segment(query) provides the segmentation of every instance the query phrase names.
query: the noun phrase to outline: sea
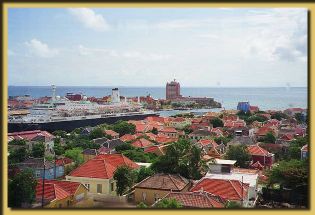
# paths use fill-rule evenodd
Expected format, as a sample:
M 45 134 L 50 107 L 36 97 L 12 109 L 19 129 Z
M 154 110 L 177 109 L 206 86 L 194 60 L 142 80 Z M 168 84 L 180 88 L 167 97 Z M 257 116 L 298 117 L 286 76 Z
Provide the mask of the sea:
M 244 101 L 248 101 L 250 105 L 257 106 L 262 110 L 282 110 L 293 107 L 308 108 L 308 91 L 307 87 L 280 87 L 260 88 L 252 87 L 248 88 L 242 87 L 235 88 L 225 87 L 202 88 L 192 87 L 181 87 L 181 93 L 183 96 L 200 97 L 212 97 L 216 101 L 221 102 L 224 109 L 236 109 L 238 102 Z M 56 86 L 56 95 L 64 96 L 68 93 L 81 93 L 87 96 L 102 97 L 111 94 L 112 87 L 96 87 L 64 86 Z M 52 96 L 52 91 L 50 86 L 8 86 L 8 92 L 9 96 L 14 96 L 29 95 L 33 98 L 37 98 L 45 96 Z M 156 99 L 165 99 L 165 87 L 119 87 L 120 95 L 129 97 L 136 96 L 143 96 L 150 95 Z M 188 111 L 162 111 L 160 115 L 164 116 L 173 115 L 179 113 L 186 112 Z M 197 110 L 191 110 L 187 112 L 193 112 L 200 113 L 210 111 L 207 109 L 199 109 Z M 211 109 L 211 111 L 218 111 L 222 109 Z

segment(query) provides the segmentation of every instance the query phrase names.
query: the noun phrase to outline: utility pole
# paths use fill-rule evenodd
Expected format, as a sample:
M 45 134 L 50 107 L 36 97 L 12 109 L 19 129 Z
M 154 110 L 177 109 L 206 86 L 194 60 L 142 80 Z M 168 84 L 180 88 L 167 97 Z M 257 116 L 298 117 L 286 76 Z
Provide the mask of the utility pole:
M 42 187 L 42 203 L 41 201 L 42 205 L 42 208 L 44 208 L 44 194 L 45 180 L 45 155 L 43 160 L 44 164 L 43 172 Z

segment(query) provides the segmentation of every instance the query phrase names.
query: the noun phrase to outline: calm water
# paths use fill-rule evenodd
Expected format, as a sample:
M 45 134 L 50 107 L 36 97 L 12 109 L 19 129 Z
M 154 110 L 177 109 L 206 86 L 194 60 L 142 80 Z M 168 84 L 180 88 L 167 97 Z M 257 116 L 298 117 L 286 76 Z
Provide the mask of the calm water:
M 307 88 L 302 87 L 296 88 L 223 88 L 181 88 L 181 95 L 186 96 L 212 97 L 217 101 L 221 102 L 226 109 L 236 109 L 238 101 L 249 101 L 251 105 L 258 105 L 262 110 L 273 109 L 280 110 L 292 107 L 296 107 L 307 108 L 307 94 L 308 96 Z M 106 95 L 111 95 L 111 87 L 75 87 L 57 86 L 56 94 L 62 96 L 69 92 L 76 93 L 82 93 L 87 96 L 102 97 Z M 144 96 L 149 94 L 154 98 L 165 98 L 165 88 L 163 87 L 148 88 L 144 87 L 119 87 L 120 95 L 125 96 Z M 8 87 L 9 96 L 23 95 L 27 94 L 34 98 L 45 96 L 51 96 L 51 87 L 47 86 L 43 87 L 35 86 L 37 87 L 13 86 Z

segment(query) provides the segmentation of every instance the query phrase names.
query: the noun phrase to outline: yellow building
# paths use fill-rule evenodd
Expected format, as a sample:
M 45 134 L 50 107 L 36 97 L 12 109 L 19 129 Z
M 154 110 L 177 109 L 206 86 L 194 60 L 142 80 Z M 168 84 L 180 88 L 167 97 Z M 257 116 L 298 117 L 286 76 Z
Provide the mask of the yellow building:
M 135 163 L 126 157 L 120 154 L 101 154 L 83 164 L 66 176 L 66 180 L 69 181 L 77 182 L 81 183 L 87 187 L 89 193 L 100 194 L 112 195 L 116 195 L 116 183 L 113 177 L 114 173 L 118 167 L 125 165 L 135 169 L 140 167 Z
M 44 199 L 44 208 L 70 208 L 74 207 L 79 203 L 86 200 L 88 191 L 86 187 L 79 183 L 75 182 L 64 181 L 54 180 L 44 180 L 44 193 L 43 190 L 43 181 L 39 179 L 36 189 L 36 197 L 37 203 L 41 204 L 42 196 L 44 196 L 43 201 Z
M 191 182 L 187 179 L 179 175 L 163 174 L 159 173 L 149 177 L 145 179 L 136 185 L 134 187 L 135 190 L 134 195 L 135 202 L 138 203 L 142 202 L 148 205 L 152 205 L 153 204 L 158 200 L 164 197 L 169 193 L 172 191 L 175 192 L 185 192 L 189 190 L 191 186 Z

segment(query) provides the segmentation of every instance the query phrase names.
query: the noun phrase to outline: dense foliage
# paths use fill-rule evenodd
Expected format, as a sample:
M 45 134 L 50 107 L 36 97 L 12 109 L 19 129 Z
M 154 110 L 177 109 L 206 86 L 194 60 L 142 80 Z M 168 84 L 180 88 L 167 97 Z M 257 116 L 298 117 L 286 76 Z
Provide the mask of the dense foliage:
M 183 207 L 182 204 L 181 204 L 175 199 L 164 199 L 160 200 L 160 201 L 156 203 L 155 207 L 158 208 L 181 208 Z
M 308 171 L 309 163 L 308 165 L 308 160 L 299 160 L 291 159 L 293 160 L 279 162 L 279 164 L 271 169 L 267 174 L 269 177 L 269 183 L 270 185 L 275 184 L 280 184 L 281 187 L 295 188 L 299 186 L 306 185 L 308 184 L 308 178 L 309 176 Z
M 19 208 L 23 206 L 23 204 L 27 204 L 28 205 L 32 204 L 35 200 L 35 195 L 37 183 L 37 181 L 34 176 L 32 171 L 30 170 L 25 170 L 15 175 L 10 181 L 9 179 L 8 188 L 8 203 L 9 207 L 15 208 Z
M 215 119 L 211 119 L 210 122 L 213 126 L 215 128 L 219 127 L 223 127 L 224 125 L 223 121 L 219 118 L 213 118 Z
M 125 121 L 121 121 L 121 120 L 117 122 L 112 126 L 114 127 L 112 127 L 115 132 L 119 133 L 120 136 L 122 136 L 126 134 L 134 134 L 136 130 L 136 126 L 132 124 Z
M 201 150 L 194 145 L 189 142 L 189 140 L 180 139 L 179 141 L 171 144 L 168 147 L 165 155 L 158 157 L 157 161 L 152 164 L 151 168 L 156 172 L 160 172 L 174 174 L 179 174 L 187 178 L 194 179 L 200 179 L 202 176 L 202 172 L 204 172 L 205 167 L 205 163 L 201 159 Z
M 44 157 L 45 150 L 45 146 L 44 143 L 37 143 L 33 145 L 32 148 L 32 156 L 36 158 L 40 158 Z
M 246 146 L 242 145 L 235 145 L 230 146 L 226 153 L 225 158 L 231 160 L 235 160 L 237 161 L 235 165 L 242 168 L 247 168 L 251 159 L 251 158 L 250 154 L 249 154 Z
M 129 167 L 125 166 L 120 166 L 122 167 L 118 167 L 114 173 L 114 174 L 113 178 L 116 180 L 117 190 L 118 195 L 123 195 L 124 192 L 128 190 L 128 188 L 131 188 L 136 178 L 136 175 L 134 171 Z

